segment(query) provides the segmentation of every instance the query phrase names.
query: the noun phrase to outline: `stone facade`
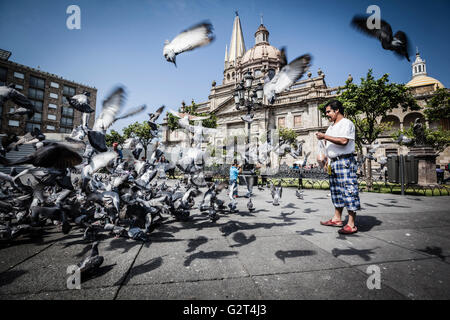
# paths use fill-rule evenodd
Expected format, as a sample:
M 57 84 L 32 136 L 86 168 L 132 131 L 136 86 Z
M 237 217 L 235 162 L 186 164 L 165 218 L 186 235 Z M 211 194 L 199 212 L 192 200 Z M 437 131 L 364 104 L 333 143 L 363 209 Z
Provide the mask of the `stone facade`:
M 56 75 L 16 63 L 7 59 L 0 59 L 0 85 L 6 85 L 13 82 L 16 85 L 16 89 L 32 100 L 40 106 L 42 105 L 42 111 L 38 112 L 41 116 L 36 116 L 29 120 L 23 116 L 8 116 L 7 114 L 14 105 L 11 101 L 6 102 L 0 112 L 0 132 L 9 134 L 12 133 L 20 135 L 36 126 L 44 133 L 70 133 L 73 128 L 81 124 L 81 119 L 82 113 L 70 107 L 63 110 L 63 108 L 69 105 L 62 102 L 66 98 L 75 94 L 79 94 L 85 91 L 90 92 L 91 107 L 95 110 L 97 90 L 96 88 L 70 81 Z M 90 115 L 88 123 L 90 128 L 93 126 L 95 119 L 95 111 Z M 31 80 L 32 78 L 42 80 L 37 83 Z M 38 96 L 32 97 L 38 91 Z

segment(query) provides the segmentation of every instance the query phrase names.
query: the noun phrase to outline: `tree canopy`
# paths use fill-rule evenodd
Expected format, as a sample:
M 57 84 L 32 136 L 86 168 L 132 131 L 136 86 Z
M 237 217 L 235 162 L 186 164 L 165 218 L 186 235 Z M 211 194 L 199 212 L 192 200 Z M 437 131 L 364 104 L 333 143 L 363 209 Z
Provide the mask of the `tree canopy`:
M 355 124 L 356 132 L 355 144 L 360 151 L 363 144 L 371 144 L 379 137 L 382 132 L 390 129 L 390 124 L 385 122 L 380 122 L 376 120 L 386 117 L 389 112 L 396 108 L 401 107 L 405 113 L 408 110 L 420 110 L 419 106 L 409 90 L 404 84 L 389 83 L 389 75 L 385 74 L 379 79 L 374 78 L 372 69 L 369 70 L 365 78 L 361 78 L 360 85 L 354 84 L 351 79 L 347 80 L 345 86 L 338 90 L 339 99 L 343 104 L 345 108 L 345 116 Z M 326 102 L 318 107 L 324 115 Z

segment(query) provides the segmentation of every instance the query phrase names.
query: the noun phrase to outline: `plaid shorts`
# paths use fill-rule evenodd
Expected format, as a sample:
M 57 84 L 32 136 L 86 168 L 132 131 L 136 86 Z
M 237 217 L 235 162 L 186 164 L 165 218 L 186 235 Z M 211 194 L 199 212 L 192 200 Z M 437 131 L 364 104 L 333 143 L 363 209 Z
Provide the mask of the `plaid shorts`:
M 334 161 L 331 162 L 331 174 L 329 177 L 332 202 L 336 208 L 346 207 L 349 211 L 355 211 L 360 209 L 360 202 L 357 177 L 356 173 L 357 171 L 357 163 L 354 157 L 350 157 Z

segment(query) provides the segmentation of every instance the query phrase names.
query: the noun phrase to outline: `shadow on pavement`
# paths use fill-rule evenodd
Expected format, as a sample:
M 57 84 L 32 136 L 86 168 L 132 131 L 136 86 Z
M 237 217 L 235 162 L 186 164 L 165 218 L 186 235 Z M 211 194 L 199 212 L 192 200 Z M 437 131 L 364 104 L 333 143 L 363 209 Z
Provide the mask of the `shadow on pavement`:
M 256 236 L 254 235 L 252 235 L 247 238 L 244 233 L 240 232 L 238 232 L 233 235 L 233 240 L 239 244 L 237 244 L 229 246 L 233 248 L 236 247 L 240 247 L 248 244 L 256 240 Z
M 25 270 L 9 270 L 11 271 L 7 271 L 0 274 L 0 287 L 7 285 L 11 283 L 18 278 L 23 275 L 29 272 Z
M 285 259 L 287 258 L 291 258 L 304 256 L 308 256 L 315 255 L 316 253 L 316 251 L 310 250 L 287 250 L 289 251 L 278 250 L 275 254 L 276 257 L 281 260 L 285 263 Z
M 218 259 L 233 255 L 235 255 L 239 252 L 235 251 L 214 251 L 208 252 L 200 251 L 195 253 L 188 256 L 184 262 L 184 266 L 188 266 L 196 259 Z
M 333 256 L 338 257 L 342 255 L 349 256 L 358 256 L 362 258 L 366 261 L 370 261 L 371 259 L 370 255 L 372 255 L 376 253 L 372 251 L 376 249 L 379 247 L 376 247 L 372 249 L 358 249 L 351 247 L 347 249 L 340 249 L 336 248 L 332 249 L 332 252 L 331 252 Z

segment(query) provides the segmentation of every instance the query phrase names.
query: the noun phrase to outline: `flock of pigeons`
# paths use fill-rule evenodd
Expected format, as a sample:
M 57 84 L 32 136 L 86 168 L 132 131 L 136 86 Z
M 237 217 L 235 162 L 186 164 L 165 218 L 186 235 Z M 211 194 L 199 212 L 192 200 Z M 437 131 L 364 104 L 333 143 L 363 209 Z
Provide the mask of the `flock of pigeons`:
M 203 174 L 207 157 L 201 149 L 201 141 L 205 135 L 213 134 L 215 129 L 204 128 L 200 125 L 191 125 L 189 121 L 203 119 L 171 111 L 179 120 L 179 125 L 193 136 L 192 147 L 177 150 L 178 158 L 174 161 L 162 161 L 164 147 L 159 142 L 160 133 L 156 122 L 163 111 L 164 106 L 149 115 L 152 155 L 147 161 L 138 159 L 145 146 L 135 136 L 127 140 L 124 147 L 132 151 L 134 159 L 120 159 L 116 151 L 110 151 L 106 145 L 105 134 L 114 122 L 142 112 L 146 109 L 145 105 L 132 108 L 121 114 L 125 106 L 126 95 L 124 87 L 117 87 L 103 102 L 103 107 L 92 128 L 88 126 L 89 114 L 94 112 L 87 92 L 73 96 L 68 101 L 71 107 L 83 113 L 82 124 L 74 129 L 65 142 L 47 141 L 44 135 L 37 129 L 20 137 L 1 137 L 0 152 L 0 165 L 11 167 L 10 174 L 0 173 L 0 241 L 11 241 L 22 235 L 39 233 L 43 226 L 50 223 L 59 225 L 62 233 L 67 234 L 75 227 L 83 229 L 83 239 L 93 242 L 91 254 L 77 265 L 82 275 L 95 271 L 103 262 L 103 257 L 98 254 L 98 240 L 101 233 L 148 242 L 150 232 L 169 215 L 181 220 L 186 220 L 195 204 L 194 199 L 203 193 L 198 188 L 207 186 L 198 209 L 208 213 L 211 220 L 217 220 L 217 213 L 226 209 L 224 202 L 218 198 L 218 193 L 229 187 L 227 183 L 206 183 Z M 288 62 L 283 48 L 281 69 L 278 73 L 264 79 L 264 94 L 271 105 L 275 102 L 277 95 L 295 83 L 311 66 L 312 58 L 308 53 Z M 179 34 L 171 41 L 165 41 L 163 53 L 166 60 L 176 65 L 176 55 L 206 45 L 214 40 L 211 23 L 201 23 Z M 379 39 L 384 49 L 391 50 L 409 59 L 407 36 L 399 30 L 393 37 L 390 25 L 383 21 L 381 30 L 368 30 L 363 17 L 355 17 L 351 23 L 366 33 Z M 267 165 L 270 161 L 270 151 L 282 156 L 288 152 L 296 159 L 302 155 L 303 140 L 293 147 L 288 143 L 280 142 L 275 146 L 268 142 L 259 146 L 250 145 L 240 155 L 249 161 Z M 10 99 L 16 106 L 7 114 L 32 118 L 36 110 L 28 98 L 11 85 L 0 87 L 0 106 Z M 7 153 L 25 144 L 33 144 L 35 151 L 21 159 L 12 161 L 6 157 Z M 165 173 L 176 167 L 188 177 L 171 187 L 166 184 Z M 278 205 L 282 195 L 282 183 L 269 186 L 274 206 Z M 229 212 L 237 212 L 237 205 L 233 192 L 233 188 L 229 188 Z M 250 212 L 256 210 L 250 197 L 246 206 Z M 15 170 L 17 165 L 28 165 L 28 168 L 19 173 Z M 253 115 L 248 114 L 243 120 L 249 122 L 253 121 Z M 296 191 L 297 199 L 303 199 L 303 192 Z M 373 152 L 369 151 L 367 157 L 373 156 Z M 305 166 L 309 154 L 304 159 Z M 251 190 L 250 181 L 247 187 Z

